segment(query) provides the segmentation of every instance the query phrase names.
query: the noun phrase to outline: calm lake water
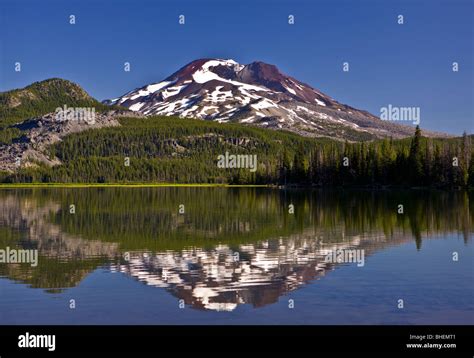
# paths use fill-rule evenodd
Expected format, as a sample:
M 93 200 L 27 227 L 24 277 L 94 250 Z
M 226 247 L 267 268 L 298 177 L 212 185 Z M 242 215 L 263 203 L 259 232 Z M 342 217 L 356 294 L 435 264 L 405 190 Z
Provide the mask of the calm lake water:
M 336 324 L 474 324 L 474 260 L 473 239 L 474 195 L 460 192 L 406 191 L 284 190 L 261 188 L 119 188 L 43 189 L 0 189 L 0 250 L 37 249 L 38 261 L 36 267 L 31 263 L 0 263 L 0 324 Z

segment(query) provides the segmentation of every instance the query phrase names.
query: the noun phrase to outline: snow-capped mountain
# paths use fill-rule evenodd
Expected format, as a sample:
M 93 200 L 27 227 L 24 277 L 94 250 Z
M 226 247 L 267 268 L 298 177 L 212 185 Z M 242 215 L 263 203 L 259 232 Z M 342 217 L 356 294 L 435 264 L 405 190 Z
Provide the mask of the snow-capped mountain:
M 260 62 L 254 62 L 244 66 L 232 60 L 210 59 L 199 59 L 190 63 L 160 82 L 151 84 L 134 90 L 116 99 L 103 101 L 107 104 L 123 106 L 146 115 L 173 115 L 192 118 L 249 124 L 276 129 L 284 129 L 308 136 L 327 136 L 335 138 L 356 139 L 367 139 L 386 136 L 401 137 L 413 135 L 413 128 L 383 121 L 371 114 L 340 103 L 310 86 L 280 72 L 276 66 Z

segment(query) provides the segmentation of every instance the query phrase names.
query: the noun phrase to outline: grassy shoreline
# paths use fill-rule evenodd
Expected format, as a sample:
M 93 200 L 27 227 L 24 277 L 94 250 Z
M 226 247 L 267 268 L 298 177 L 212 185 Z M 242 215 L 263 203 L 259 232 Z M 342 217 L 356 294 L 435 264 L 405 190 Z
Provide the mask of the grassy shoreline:
M 0 183 L 0 189 L 19 188 L 47 188 L 51 187 L 64 188 L 80 188 L 103 187 L 173 187 L 275 187 L 272 185 L 261 185 L 253 184 L 249 185 L 239 184 L 206 184 L 208 183 L 200 184 L 184 184 L 162 183 L 15 183 L 11 184 L 5 183 Z
M 411 186 L 325 186 L 299 185 L 293 185 L 257 184 L 227 184 L 205 183 L 184 183 L 180 184 L 170 183 L 0 183 L 0 190 L 5 189 L 16 189 L 55 188 L 145 188 L 175 188 L 179 187 L 188 188 L 194 187 L 199 188 L 262 188 L 285 189 L 301 189 L 350 190 L 364 190 L 375 191 L 398 190 L 413 190 L 417 191 L 422 190 L 453 191 L 465 191 L 470 192 L 474 191 L 473 187 L 461 188 L 450 188 L 423 186 L 419 186 L 415 187 Z

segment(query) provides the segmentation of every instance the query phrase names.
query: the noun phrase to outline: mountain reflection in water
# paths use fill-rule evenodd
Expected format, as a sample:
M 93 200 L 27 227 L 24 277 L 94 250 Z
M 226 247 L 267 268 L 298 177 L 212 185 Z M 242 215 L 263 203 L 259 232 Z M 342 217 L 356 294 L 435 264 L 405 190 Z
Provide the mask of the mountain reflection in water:
M 236 252 L 226 245 L 219 245 L 212 249 L 205 250 L 200 248 L 186 249 L 178 252 L 144 253 L 131 253 L 128 263 L 111 265 L 111 271 L 125 273 L 150 286 L 163 287 L 187 304 L 196 308 L 231 311 L 239 304 L 247 303 L 259 307 L 276 302 L 280 296 L 324 275 L 334 268 L 335 264 L 325 262 L 326 255 L 334 250 L 345 250 L 360 249 L 367 253 L 387 245 L 387 242 L 381 242 L 374 238 L 361 239 L 357 237 L 346 238 L 343 242 L 326 244 L 307 233 L 307 236 L 302 235 L 263 241 L 256 244 L 247 244 L 239 246 Z M 238 251 L 238 260 L 235 259 Z
M 36 268 L 25 264 L 0 264 L 0 276 L 51 292 L 58 292 L 77 285 L 90 273 L 100 267 L 130 276 L 147 285 L 165 289 L 186 304 L 198 309 L 233 311 L 240 303 L 260 307 L 277 302 L 279 297 L 327 274 L 338 266 L 352 263 L 325 263 L 325 256 L 335 250 L 364 250 L 366 265 L 370 263 L 370 255 L 385 248 L 414 240 L 418 249 L 422 250 L 422 240 L 448 233 L 459 233 L 466 243 L 472 238 L 472 197 L 466 193 L 383 191 L 286 191 L 270 189 L 182 188 L 107 188 L 102 189 L 21 189 L 0 191 L 0 248 L 9 247 L 39 249 L 39 264 Z M 397 207 L 402 202 L 405 214 L 397 214 Z M 76 205 L 76 214 L 69 214 L 70 204 Z M 288 213 L 289 204 L 294 204 L 295 214 Z M 185 204 L 185 213 L 180 215 L 177 208 Z

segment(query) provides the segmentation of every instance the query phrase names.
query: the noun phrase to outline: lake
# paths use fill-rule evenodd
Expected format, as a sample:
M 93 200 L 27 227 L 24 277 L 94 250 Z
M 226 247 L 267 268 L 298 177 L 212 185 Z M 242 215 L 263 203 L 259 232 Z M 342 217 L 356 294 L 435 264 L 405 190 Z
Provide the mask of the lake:
M 0 323 L 5 324 L 315 324 L 472 324 L 474 320 L 474 260 L 473 239 L 474 197 L 473 193 L 420 190 L 335 190 L 213 187 L 101 187 L 97 188 L 36 188 L 0 189 L 0 250 L 8 252 L 23 250 L 37 254 L 37 262 L 0 262 Z

